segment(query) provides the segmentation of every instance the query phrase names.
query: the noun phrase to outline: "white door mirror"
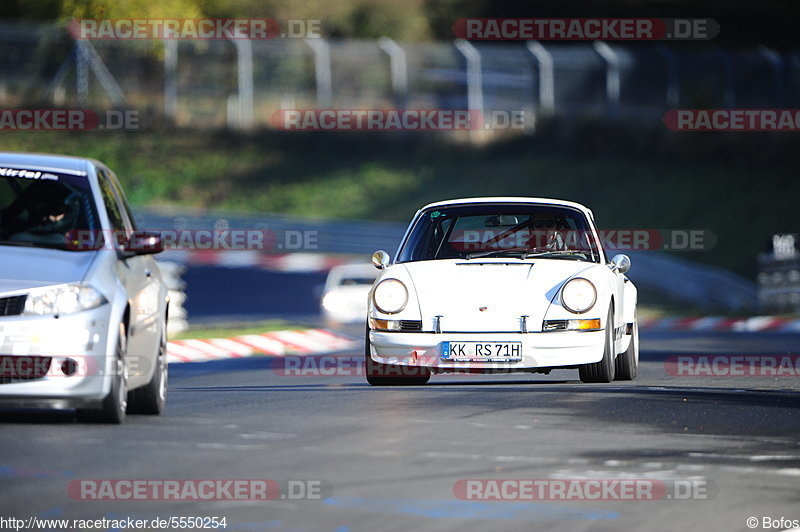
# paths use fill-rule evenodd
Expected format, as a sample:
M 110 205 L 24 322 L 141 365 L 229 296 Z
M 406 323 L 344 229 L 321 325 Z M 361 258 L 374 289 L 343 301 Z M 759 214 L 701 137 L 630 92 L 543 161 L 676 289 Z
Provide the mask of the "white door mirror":
M 382 250 L 377 250 L 372 256 L 372 263 L 376 268 L 380 269 L 384 269 L 389 265 L 390 261 L 390 257 L 387 252 Z
M 623 274 L 627 272 L 630 268 L 631 264 L 630 258 L 624 254 L 618 254 L 613 257 L 611 263 L 611 267 L 612 271 L 617 272 Z

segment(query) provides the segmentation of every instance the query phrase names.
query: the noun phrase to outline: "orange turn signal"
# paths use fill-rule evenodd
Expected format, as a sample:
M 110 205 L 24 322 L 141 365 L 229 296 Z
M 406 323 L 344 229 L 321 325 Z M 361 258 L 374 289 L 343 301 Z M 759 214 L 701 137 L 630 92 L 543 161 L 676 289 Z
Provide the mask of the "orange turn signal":
M 581 330 L 592 329 L 600 329 L 601 327 L 600 319 L 582 319 L 580 320 L 575 320 L 579 323 L 577 329 Z

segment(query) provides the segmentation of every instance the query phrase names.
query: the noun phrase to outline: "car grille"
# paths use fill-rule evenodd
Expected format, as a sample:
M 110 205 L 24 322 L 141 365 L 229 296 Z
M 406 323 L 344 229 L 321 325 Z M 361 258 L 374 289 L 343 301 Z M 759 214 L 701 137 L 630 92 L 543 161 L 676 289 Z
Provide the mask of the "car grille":
M 0 384 L 6 384 L 30 381 L 40 379 L 46 376 L 49 370 L 52 361 L 52 357 L 32 356 L 0 356 Z
M 546 320 L 543 325 L 543 331 L 567 330 L 567 324 L 568 326 L 567 320 Z
M 0 316 L 13 316 L 21 314 L 24 308 L 25 302 L 27 295 L 22 295 L 18 296 L 0 298 Z
M 422 324 L 421 320 L 400 320 L 400 330 L 405 331 L 422 331 Z

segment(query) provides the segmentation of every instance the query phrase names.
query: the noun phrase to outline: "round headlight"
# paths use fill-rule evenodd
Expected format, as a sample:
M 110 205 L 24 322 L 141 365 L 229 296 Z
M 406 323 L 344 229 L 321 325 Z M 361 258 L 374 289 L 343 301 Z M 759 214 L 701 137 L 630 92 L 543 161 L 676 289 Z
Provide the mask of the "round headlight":
M 561 300 L 564 307 L 571 312 L 579 314 L 590 310 L 594 305 L 596 301 L 596 290 L 593 284 L 586 279 L 580 278 L 576 278 L 567 282 L 562 289 L 561 296 Z
M 380 282 L 375 288 L 373 294 L 373 300 L 378 310 L 384 313 L 391 314 L 398 313 L 404 309 L 408 300 L 408 292 L 404 284 L 400 281 L 396 279 L 387 279 Z

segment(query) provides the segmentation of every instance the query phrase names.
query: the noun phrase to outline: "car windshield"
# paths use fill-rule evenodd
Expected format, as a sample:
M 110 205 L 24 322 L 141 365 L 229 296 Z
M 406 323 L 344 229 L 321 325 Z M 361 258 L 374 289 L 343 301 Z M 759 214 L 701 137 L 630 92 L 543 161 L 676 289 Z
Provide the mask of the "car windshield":
M 432 208 L 422 213 L 405 242 L 398 257 L 398 262 L 405 262 L 444 259 L 472 259 L 493 257 L 530 258 L 554 258 L 598 262 L 600 255 L 595 237 L 585 216 L 581 211 L 569 207 L 549 206 L 534 204 L 480 204 Z
M 89 183 L 86 177 L 35 170 L 0 168 L 0 245 L 55 248 L 65 250 L 79 250 L 81 246 L 70 246 L 71 236 L 80 231 L 95 231 L 99 229 L 99 222 Z

